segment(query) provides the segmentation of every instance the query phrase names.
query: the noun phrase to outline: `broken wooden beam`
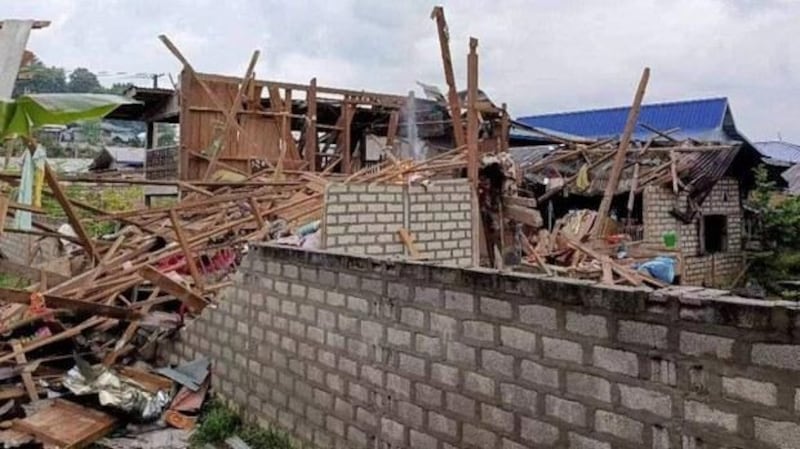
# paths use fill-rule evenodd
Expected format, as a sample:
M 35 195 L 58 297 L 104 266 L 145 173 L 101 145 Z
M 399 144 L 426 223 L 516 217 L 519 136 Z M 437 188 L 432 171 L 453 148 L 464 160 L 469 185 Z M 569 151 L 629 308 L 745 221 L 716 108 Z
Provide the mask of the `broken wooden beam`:
M 188 287 L 176 281 L 170 277 L 160 272 L 152 266 L 146 265 L 139 270 L 139 274 L 144 278 L 163 291 L 174 296 L 180 300 L 193 312 L 199 312 L 207 305 L 207 301 Z

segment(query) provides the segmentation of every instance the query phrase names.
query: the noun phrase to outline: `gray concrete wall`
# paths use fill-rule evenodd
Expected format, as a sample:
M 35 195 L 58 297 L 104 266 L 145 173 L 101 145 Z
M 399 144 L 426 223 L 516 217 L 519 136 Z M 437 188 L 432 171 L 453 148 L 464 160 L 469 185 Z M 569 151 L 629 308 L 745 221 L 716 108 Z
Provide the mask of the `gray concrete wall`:
M 757 302 L 726 296 L 726 292 L 683 288 L 653 293 L 627 288 L 601 288 L 579 281 L 435 266 L 272 247 L 255 248 L 244 263 L 235 284 L 216 308 L 209 308 L 185 328 L 170 349 L 172 362 L 203 354 L 214 358 L 213 386 L 220 395 L 238 405 L 249 418 L 281 427 L 308 446 L 321 448 L 520 449 L 524 448 L 781 449 L 800 448 L 800 317 L 793 304 Z
M 411 255 L 400 239 L 398 232 L 401 228 L 406 229 L 414 240 L 414 244 L 424 260 L 467 266 L 472 264 L 471 237 L 471 189 L 466 179 L 458 180 L 435 181 L 427 186 L 347 184 L 333 183 L 327 187 L 325 199 L 323 246 L 329 250 L 351 254 L 361 254 L 406 257 Z

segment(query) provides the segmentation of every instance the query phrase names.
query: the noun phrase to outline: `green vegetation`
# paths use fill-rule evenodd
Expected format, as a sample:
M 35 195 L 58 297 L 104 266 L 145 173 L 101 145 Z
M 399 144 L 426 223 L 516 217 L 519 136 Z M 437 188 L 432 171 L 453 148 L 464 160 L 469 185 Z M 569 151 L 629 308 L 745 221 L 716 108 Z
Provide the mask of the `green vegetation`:
M 762 166 L 755 169 L 757 186 L 751 198 L 752 202 L 761 212 L 761 219 L 764 247 L 772 252 L 769 256 L 760 258 L 754 262 L 749 274 L 766 288 L 769 292 L 783 296 L 797 297 L 797 292 L 786 292 L 776 284 L 777 281 L 794 280 L 800 279 L 800 197 L 795 196 L 785 197 L 778 193 L 773 182 L 768 181 L 766 169 Z
M 17 277 L 13 275 L 5 273 L 0 273 L 0 288 L 23 288 L 27 286 L 27 282 L 23 279 Z
M 218 400 L 212 400 L 205 405 L 197 427 L 191 437 L 192 447 L 200 448 L 207 444 L 217 444 L 222 442 L 230 436 L 237 435 L 253 449 L 292 449 L 293 446 L 289 438 L 285 433 L 272 429 L 264 429 L 255 425 L 243 423 L 240 417 Z

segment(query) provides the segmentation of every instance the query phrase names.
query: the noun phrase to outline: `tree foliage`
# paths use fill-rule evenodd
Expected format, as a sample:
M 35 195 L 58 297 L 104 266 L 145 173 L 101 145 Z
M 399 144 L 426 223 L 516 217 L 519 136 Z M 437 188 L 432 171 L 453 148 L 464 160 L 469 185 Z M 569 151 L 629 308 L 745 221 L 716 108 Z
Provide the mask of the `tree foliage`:
M 23 76 L 18 79 L 15 85 L 12 95 L 15 97 L 25 94 L 36 93 L 60 93 L 67 92 L 67 85 L 66 74 L 63 68 L 45 66 L 40 60 L 34 60 L 24 71 Z
M 76 68 L 69 76 L 69 80 L 67 86 L 69 92 L 78 93 L 104 93 L 106 91 L 99 82 L 97 76 L 86 68 Z
M 768 180 L 767 171 L 762 165 L 755 170 L 756 178 L 756 188 L 751 197 L 751 202 L 760 212 L 762 224 L 762 238 L 765 248 L 770 250 L 770 255 L 755 260 L 751 273 L 751 277 L 759 281 L 771 292 L 785 296 L 790 295 L 779 286 L 776 282 L 800 278 L 800 196 L 783 196 L 777 190 L 774 183 Z

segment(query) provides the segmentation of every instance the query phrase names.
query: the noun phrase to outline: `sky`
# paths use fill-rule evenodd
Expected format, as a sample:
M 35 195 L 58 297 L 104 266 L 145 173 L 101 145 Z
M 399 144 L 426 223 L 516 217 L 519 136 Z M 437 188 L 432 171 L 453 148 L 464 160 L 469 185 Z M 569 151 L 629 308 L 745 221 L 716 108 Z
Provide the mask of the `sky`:
M 33 32 L 28 47 L 47 65 L 88 68 L 94 72 L 171 73 L 176 80 L 181 66 L 156 37 L 166 33 L 198 71 L 242 76 L 254 49 L 262 50 L 255 72 L 260 78 L 304 83 L 316 76 L 320 85 L 404 94 L 421 82 L 445 86 L 435 22 L 430 19 L 431 8 L 438 3 L 445 7 L 458 89 L 466 88 L 466 57 L 470 35 L 479 39 L 480 87 L 497 103 L 508 103 L 512 116 L 629 105 L 644 66 L 652 69 L 644 103 L 724 96 L 729 98 L 737 126 L 752 141 L 781 139 L 800 143 L 800 53 L 797 49 L 800 0 L 460 0 L 432 2 L 423 0 L 381 1 L 359 0 L 169 0 L 0 0 L 1 18 L 52 20 L 51 27 Z M 106 75 L 100 79 L 105 84 L 129 80 Z M 166 77 L 159 79 L 162 86 L 170 83 Z

